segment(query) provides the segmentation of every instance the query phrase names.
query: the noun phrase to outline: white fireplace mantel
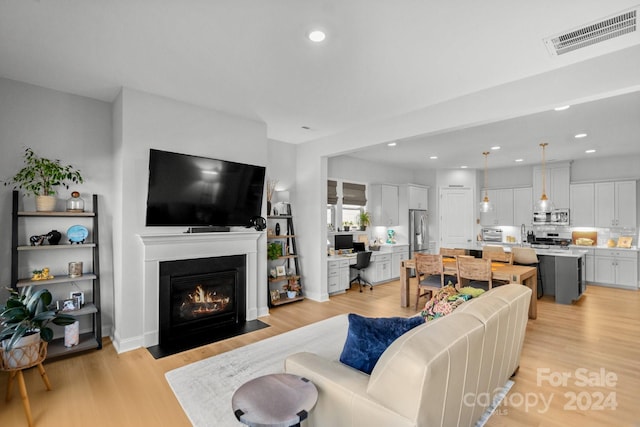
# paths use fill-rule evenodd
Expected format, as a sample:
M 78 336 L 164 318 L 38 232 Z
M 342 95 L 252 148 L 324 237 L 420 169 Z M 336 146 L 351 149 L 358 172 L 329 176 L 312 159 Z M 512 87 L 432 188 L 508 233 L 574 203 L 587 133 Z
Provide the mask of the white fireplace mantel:
M 257 264 L 258 244 L 259 238 L 265 233 L 248 231 L 242 232 L 160 234 L 144 234 L 138 235 L 142 242 L 144 248 L 143 291 L 143 346 L 148 347 L 159 344 L 159 316 L 158 312 L 159 298 L 159 262 L 234 255 L 246 255 L 246 320 L 255 320 L 258 316 L 258 289 L 259 285 Z

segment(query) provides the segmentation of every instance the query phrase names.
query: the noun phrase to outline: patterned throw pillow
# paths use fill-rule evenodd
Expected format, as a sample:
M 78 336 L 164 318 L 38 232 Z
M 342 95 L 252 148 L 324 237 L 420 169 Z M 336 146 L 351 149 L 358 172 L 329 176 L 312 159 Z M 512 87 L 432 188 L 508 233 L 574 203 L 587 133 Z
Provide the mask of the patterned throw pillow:
M 465 293 L 459 293 L 453 285 L 447 285 L 434 293 L 431 299 L 426 304 L 421 314 L 425 319 L 425 321 L 430 321 L 444 316 L 453 312 L 458 306 L 472 298 L 472 295 Z

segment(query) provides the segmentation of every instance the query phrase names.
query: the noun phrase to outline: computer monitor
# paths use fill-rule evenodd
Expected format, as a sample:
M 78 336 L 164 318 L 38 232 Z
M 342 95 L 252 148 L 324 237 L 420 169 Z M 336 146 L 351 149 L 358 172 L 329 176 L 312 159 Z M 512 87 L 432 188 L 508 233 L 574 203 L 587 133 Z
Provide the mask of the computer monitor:
M 335 235 L 335 241 L 334 246 L 335 250 L 349 249 L 353 249 L 354 245 L 353 238 L 351 234 L 347 234 L 349 235 Z
M 354 252 L 364 252 L 365 250 L 365 243 L 363 242 L 353 242 L 353 248 Z

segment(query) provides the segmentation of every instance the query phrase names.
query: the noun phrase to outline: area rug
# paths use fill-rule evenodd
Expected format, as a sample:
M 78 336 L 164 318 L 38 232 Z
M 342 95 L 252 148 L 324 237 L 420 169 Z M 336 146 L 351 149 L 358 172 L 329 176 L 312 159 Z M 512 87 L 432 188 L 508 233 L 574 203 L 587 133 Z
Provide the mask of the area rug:
M 288 355 L 300 352 L 312 352 L 326 358 L 331 358 L 340 354 L 345 342 L 348 325 L 348 315 L 337 316 L 215 356 L 170 371 L 165 374 L 167 380 L 188 418 L 195 427 L 222 427 L 243 425 L 236 420 L 231 407 L 231 398 L 236 389 L 249 380 L 267 374 L 284 372 L 284 361 Z M 500 395 L 475 426 L 481 427 L 491 415 L 513 383 L 509 383 Z

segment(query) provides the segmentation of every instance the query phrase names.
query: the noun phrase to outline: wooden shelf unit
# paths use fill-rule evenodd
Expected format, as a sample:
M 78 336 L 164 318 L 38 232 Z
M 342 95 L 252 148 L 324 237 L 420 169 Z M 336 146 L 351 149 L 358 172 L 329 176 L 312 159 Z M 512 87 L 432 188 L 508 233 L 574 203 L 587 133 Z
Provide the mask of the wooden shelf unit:
M 268 277 L 268 296 L 269 306 L 272 307 L 303 300 L 304 299 L 302 278 L 298 256 L 296 237 L 292 215 L 267 215 L 268 224 L 274 224 L 279 221 L 286 221 L 286 229 L 285 234 L 276 235 L 269 233 L 267 235 L 267 241 L 285 240 L 287 246 L 293 253 L 287 253 L 279 257 L 275 260 L 269 260 L 269 270 L 275 265 L 283 265 L 283 260 L 288 272 L 294 268 L 294 274 L 288 274 L 284 276 L 272 277 Z M 293 298 L 288 298 L 286 292 L 282 293 L 280 283 L 286 282 L 291 278 L 295 278 L 300 287 L 300 294 Z M 278 299 L 272 299 L 272 292 L 278 291 Z
M 63 356 L 88 350 L 102 348 L 102 328 L 100 302 L 99 257 L 98 195 L 92 195 L 93 212 L 69 212 L 61 211 L 47 212 L 27 211 L 19 210 L 20 193 L 14 189 L 13 193 L 12 226 L 12 250 L 11 273 L 11 286 L 15 289 L 31 286 L 51 286 L 52 293 L 56 285 L 85 281 L 91 281 L 91 301 L 86 300 L 82 308 L 67 313 L 78 317 L 91 316 L 91 331 L 80 333 L 79 344 L 68 348 L 64 347 L 64 338 L 56 338 L 48 344 L 47 359 Z M 32 246 L 19 242 L 20 236 L 20 218 L 27 218 L 37 221 L 43 221 L 49 218 L 78 218 L 91 220 L 91 226 L 92 242 L 78 243 L 64 243 L 56 245 L 48 245 Z M 41 280 L 31 280 L 31 278 L 19 278 L 20 256 L 33 252 L 40 256 L 48 252 L 64 251 L 91 250 L 91 271 L 83 272 L 82 276 L 74 277 L 58 274 L 53 279 Z

